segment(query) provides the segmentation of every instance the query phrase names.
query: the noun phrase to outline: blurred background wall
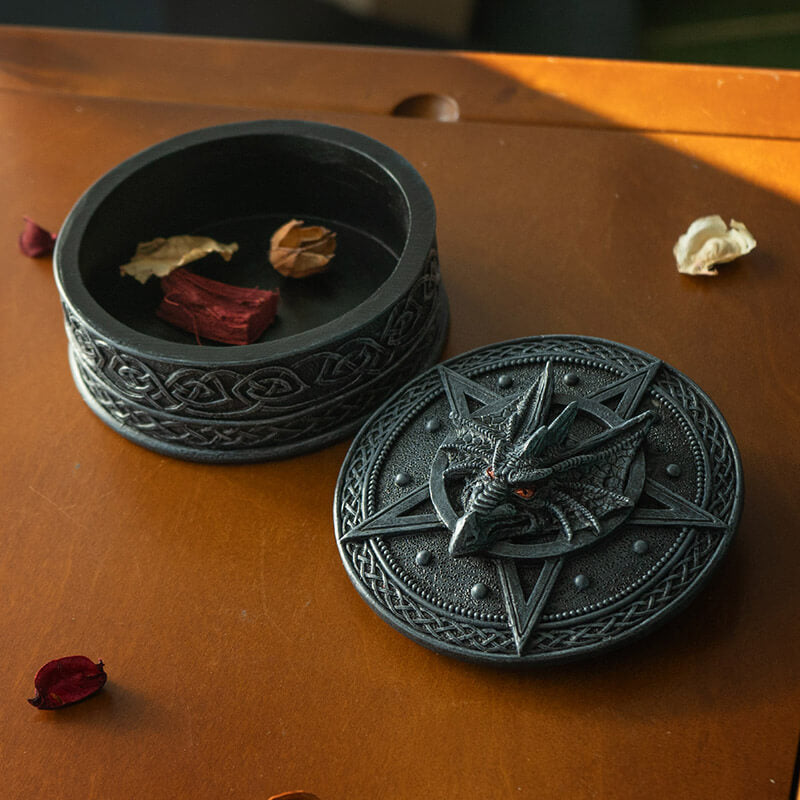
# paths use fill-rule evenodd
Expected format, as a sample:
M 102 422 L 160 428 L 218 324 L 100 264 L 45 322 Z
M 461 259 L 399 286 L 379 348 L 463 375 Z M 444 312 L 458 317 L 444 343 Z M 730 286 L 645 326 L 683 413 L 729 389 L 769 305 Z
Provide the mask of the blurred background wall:
M 567 0 L 73 0 L 0 0 L 0 23 L 339 43 L 453 49 L 474 49 L 541 54 L 800 68 L 800 2 L 796 0 Z

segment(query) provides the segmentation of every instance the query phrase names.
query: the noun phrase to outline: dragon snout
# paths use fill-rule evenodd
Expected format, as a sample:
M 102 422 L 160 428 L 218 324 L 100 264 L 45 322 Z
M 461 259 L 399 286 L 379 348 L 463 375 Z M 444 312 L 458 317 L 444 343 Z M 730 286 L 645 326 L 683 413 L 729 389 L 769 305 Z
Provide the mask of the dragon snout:
M 458 519 L 448 547 L 451 556 L 456 557 L 474 554 L 486 549 L 496 541 L 507 536 L 509 531 L 519 520 L 519 515 L 516 509 L 508 504 L 502 504 L 486 512 L 473 510 L 466 513 Z

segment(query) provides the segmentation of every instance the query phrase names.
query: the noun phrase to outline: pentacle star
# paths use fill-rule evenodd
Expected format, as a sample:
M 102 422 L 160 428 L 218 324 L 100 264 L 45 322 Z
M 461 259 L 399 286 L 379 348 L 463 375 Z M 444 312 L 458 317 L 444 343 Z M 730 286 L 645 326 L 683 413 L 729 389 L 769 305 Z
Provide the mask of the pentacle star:
M 657 415 L 651 409 L 636 413 L 661 364 L 657 361 L 582 398 L 555 392 L 552 362 L 547 361 L 536 380 L 513 395 L 504 395 L 440 365 L 441 384 L 449 406 L 449 426 L 432 462 L 429 482 L 406 491 L 399 499 L 376 512 L 343 535 L 342 541 L 375 537 L 396 537 L 424 531 L 450 535 L 448 553 L 453 560 L 468 557 L 487 559 L 496 567 L 508 621 L 518 651 L 521 655 L 544 610 L 564 564 L 570 556 L 630 524 L 652 526 L 669 531 L 689 526 L 725 529 L 724 522 L 646 474 L 643 444 Z M 539 569 L 531 590 L 524 591 L 518 566 L 521 562 Z M 417 511 L 426 502 L 432 502 L 435 513 Z

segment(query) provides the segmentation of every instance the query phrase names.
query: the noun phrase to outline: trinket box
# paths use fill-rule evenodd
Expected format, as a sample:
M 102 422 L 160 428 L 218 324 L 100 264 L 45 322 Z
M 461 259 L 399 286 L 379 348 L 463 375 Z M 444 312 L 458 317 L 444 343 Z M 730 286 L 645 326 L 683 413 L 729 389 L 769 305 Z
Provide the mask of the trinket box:
M 736 445 L 722 414 L 692 380 L 654 356 L 608 341 L 583 337 L 542 336 L 496 344 L 460 355 L 414 378 L 379 409 L 358 433 L 344 462 L 337 486 L 334 513 L 337 542 L 346 570 L 359 593 L 384 620 L 419 643 L 440 652 L 473 661 L 510 664 L 563 661 L 593 655 L 643 635 L 687 605 L 705 583 L 729 545 L 739 518 L 742 499 L 742 473 Z
M 158 144 L 120 164 L 90 187 L 68 216 L 58 236 L 54 261 L 69 342 L 69 359 L 75 382 L 86 403 L 101 419 L 126 438 L 164 454 L 200 461 L 231 462 L 279 458 L 322 447 L 351 434 L 384 399 L 437 359 L 445 340 L 448 312 L 437 260 L 434 201 L 420 176 L 397 152 L 359 133 L 327 125 L 300 121 L 257 121 L 195 131 Z M 276 322 L 253 344 L 233 347 L 197 341 L 193 335 L 169 325 L 155 314 L 162 296 L 157 279 L 142 285 L 118 271 L 142 241 L 187 233 L 238 242 L 239 250 L 229 264 L 214 256 L 191 264 L 199 275 L 233 285 L 281 290 Z M 269 264 L 270 235 L 290 218 L 328 227 L 337 233 L 337 252 L 326 273 L 300 280 L 280 276 Z

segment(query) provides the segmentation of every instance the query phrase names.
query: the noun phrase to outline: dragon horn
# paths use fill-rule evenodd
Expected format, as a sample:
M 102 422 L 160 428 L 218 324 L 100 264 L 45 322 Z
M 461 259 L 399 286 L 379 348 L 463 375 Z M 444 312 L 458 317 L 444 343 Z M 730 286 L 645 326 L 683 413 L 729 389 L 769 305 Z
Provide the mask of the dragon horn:
M 496 472 L 499 468 L 501 463 L 501 458 L 503 447 L 503 441 L 499 439 L 496 442 L 492 456 L 491 465 L 491 469 Z
M 551 362 L 547 361 L 538 381 L 527 390 L 519 400 L 515 409 L 508 418 L 506 433 L 512 441 L 540 427 L 552 399 L 553 389 L 551 371 Z
M 598 460 L 607 457 L 607 453 L 615 448 L 627 446 L 636 450 L 647 434 L 656 417 L 655 412 L 648 410 L 618 425 L 585 440 L 575 447 L 560 454 L 559 462 L 552 464 L 554 471 L 562 472 L 587 463 L 594 463 Z
M 546 447 L 561 444 L 565 439 L 568 432 L 574 421 L 578 411 L 578 401 L 571 401 L 551 424 L 547 426 L 547 432 L 544 438 L 543 446 Z
M 548 447 L 559 444 L 564 440 L 576 416 L 578 409 L 578 401 L 574 401 L 567 405 L 564 409 L 550 425 L 540 427 L 518 448 L 516 455 L 521 460 L 529 459 L 538 455 Z

